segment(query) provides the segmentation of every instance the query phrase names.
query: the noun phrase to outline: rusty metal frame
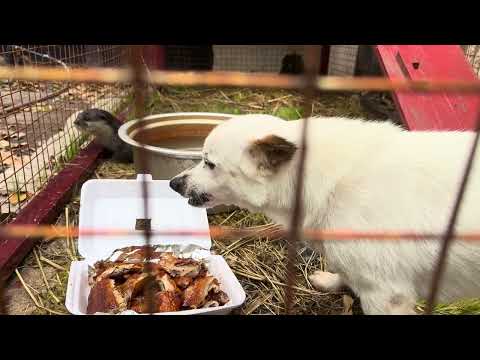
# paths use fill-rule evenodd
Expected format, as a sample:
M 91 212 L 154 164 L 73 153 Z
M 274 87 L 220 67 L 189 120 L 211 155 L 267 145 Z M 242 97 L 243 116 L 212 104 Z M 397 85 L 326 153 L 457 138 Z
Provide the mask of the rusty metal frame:
M 382 91 L 404 91 L 427 92 L 452 91 L 468 93 L 480 93 L 480 81 L 446 81 L 442 80 L 422 81 L 413 81 L 400 79 L 366 78 L 361 79 L 330 77 L 318 77 L 318 48 L 314 45 L 306 47 L 306 73 L 302 76 L 213 72 L 205 73 L 146 70 L 141 59 L 141 47 L 137 46 L 132 47 L 131 69 L 74 69 L 67 71 L 54 68 L 22 68 L 0 67 L 0 78 L 7 78 L 23 80 L 50 80 L 76 82 L 133 83 L 135 87 L 135 106 L 137 118 L 142 120 L 146 84 L 194 85 L 259 87 L 277 87 L 291 89 L 302 89 L 306 95 L 305 108 L 307 116 L 303 123 L 298 178 L 296 183 L 294 204 L 290 226 L 286 232 L 288 243 L 288 272 L 285 311 L 290 312 L 294 277 L 295 243 L 302 236 L 320 239 L 367 239 L 369 234 L 371 238 L 387 240 L 406 238 L 419 239 L 442 237 L 441 248 L 437 265 L 434 270 L 431 290 L 425 314 L 431 314 L 435 303 L 450 244 L 454 238 L 459 237 L 469 240 L 480 241 L 480 234 L 454 234 L 457 217 L 478 145 L 479 136 L 480 117 L 465 170 L 448 224 L 445 234 L 385 233 L 359 233 L 335 231 L 329 233 L 316 230 L 301 231 L 303 179 L 303 175 L 307 143 L 308 119 L 311 109 L 310 103 L 315 90 L 334 91 L 354 91 L 359 90 Z M 148 219 L 148 183 L 145 178 L 142 182 L 142 191 L 145 215 Z M 16 228 L 17 234 L 39 234 L 42 229 L 33 227 L 21 226 Z M 152 232 L 148 227 L 145 231 L 145 244 L 149 245 Z M 0 232 L 14 234 L 16 229 L 6 225 Z M 176 234 L 190 236 L 196 233 L 179 230 Z M 105 229 L 103 235 L 115 234 L 115 230 L 109 231 Z M 211 233 L 224 231 L 225 229 L 212 228 Z M 73 231 L 78 233 L 79 229 L 63 229 L 69 233 Z M 4 302 L 0 302 L 0 311 L 4 310 Z M 149 296 L 150 310 L 154 300 Z M 102 232 L 96 229 L 97 234 Z M 242 230 L 236 233 L 241 234 Z
M 214 86 L 264 88 L 304 89 L 307 85 L 306 76 L 282 75 L 259 73 L 225 72 L 220 71 L 200 72 L 166 71 L 162 70 L 151 70 L 149 79 L 144 78 L 143 81 L 149 81 L 153 85 L 196 86 Z M 329 91 L 386 91 L 409 92 L 439 92 L 480 93 L 480 80 L 464 81 L 438 79 L 424 80 L 390 79 L 379 77 L 358 77 L 324 76 L 316 78 L 315 84 L 316 90 Z M 91 83 L 102 83 L 113 84 L 118 83 L 131 84 L 135 78 L 135 74 L 132 69 L 98 68 L 72 69 L 68 71 L 53 67 L 28 67 L 14 68 L 6 66 L 0 66 L 0 78 L 9 78 L 13 80 L 48 81 L 61 81 Z

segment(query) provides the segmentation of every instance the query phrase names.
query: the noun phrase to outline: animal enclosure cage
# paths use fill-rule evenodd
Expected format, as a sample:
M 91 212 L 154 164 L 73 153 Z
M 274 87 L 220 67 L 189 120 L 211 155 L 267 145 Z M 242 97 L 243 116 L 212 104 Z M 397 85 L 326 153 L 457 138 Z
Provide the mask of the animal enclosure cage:
M 305 115 L 311 112 L 311 99 L 315 90 L 332 91 L 370 90 L 438 91 L 442 90 L 480 92 L 480 82 L 439 82 L 391 81 L 387 79 L 361 79 L 317 77 L 321 50 L 316 45 L 294 50 L 304 57 L 306 73 L 300 76 L 277 76 L 283 55 L 292 51 L 291 47 L 265 50 L 269 55 L 263 64 L 258 49 L 242 49 L 254 55 L 246 59 L 240 59 L 246 52 L 238 52 L 230 58 L 226 55 L 231 50 L 213 47 L 213 61 L 211 51 L 200 56 L 201 60 L 182 62 L 179 58 L 186 59 L 193 54 L 194 49 L 167 49 L 166 68 L 185 70 L 206 68 L 215 70 L 208 73 L 180 73 L 173 71 L 147 70 L 139 48 L 108 45 L 80 46 L 76 45 L 62 46 L 9 45 L 1 47 L 3 66 L 0 70 L 0 78 L 4 78 L 0 98 L 2 135 L 5 146 L 1 150 L 3 196 L 2 205 L 3 223 L 9 222 L 28 201 L 40 192 L 50 177 L 59 171 L 76 153 L 75 147 L 83 146 L 84 141 L 72 126 L 73 115 L 80 110 L 97 106 L 116 113 L 128 101 L 132 84 L 137 119 L 144 116 L 145 84 L 192 86 L 196 85 L 262 87 L 298 89 L 305 93 Z M 451 240 L 457 214 L 455 210 L 445 234 L 418 234 L 382 231 L 378 233 L 333 232 L 310 231 L 307 236 L 334 240 L 358 238 L 369 239 L 421 239 L 442 238 L 444 244 L 436 271 L 429 311 L 434 302 L 444 260 Z M 330 54 L 329 74 L 342 75 L 353 75 L 358 49 L 354 46 L 332 46 Z M 291 224 L 285 235 L 289 240 L 289 271 L 293 267 L 294 244 L 303 234 L 299 227 L 302 181 L 298 182 Z M 22 226 L 16 227 L 2 226 L 3 235 L 15 236 L 19 241 L 29 236 L 42 237 L 53 234 L 51 228 Z M 305 149 L 301 147 L 298 177 L 302 179 Z M 81 229 L 58 229 L 55 234 L 77 235 Z M 477 57 L 471 47 L 465 53 L 474 66 Z M 224 73 L 219 70 L 251 72 L 265 72 L 268 74 L 254 74 Z M 211 234 L 225 234 L 232 230 L 212 227 Z M 143 200 L 148 205 L 148 187 L 144 185 Z M 247 229 L 232 233 L 239 237 L 252 232 Z M 149 245 L 151 233 L 147 228 L 145 232 L 145 244 Z M 458 209 L 463 193 L 461 188 L 454 209 Z M 113 68 L 88 72 L 91 66 Z M 294 281 L 290 275 L 286 284 L 290 290 Z M 472 147 L 472 156 L 468 160 L 470 165 L 477 145 L 476 141 Z M 193 234 L 179 230 L 178 234 L 189 236 Z M 469 170 L 468 166 L 463 179 L 468 179 Z M 470 235 L 477 240 L 479 235 Z
M 182 69 L 195 70 L 233 71 L 250 72 L 277 73 L 281 71 L 282 65 L 289 55 L 297 55 L 304 58 L 304 45 L 211 45 L 195 46 L 179 45 L 179 46 L 165 46 L 166 58 L 165 65 L 167 69 L 178 70 Z M 321 50 L 322 61 L 325 68 L 323 72 L 332 75 L 354 75 L 356 62 L 357 45 L 333 45 L 328 47 L 324 45 Z
M 175 70 L 206 70 L 279 73 L 283 59 L 290 54 L 297 54 L 304 58 L 304 45 L 205 45 L 199 46 L 171 45 L 165 47 L 166 57 L 165 68 Z M 370 47 L 365 45 L 331 45 L 322 47 L 321 52 L 323 65 L 325 69 L 324 73 L 333 76 L 350 76 L 357 75 L 365 65 L 369 67 L 370 59 L 359 58 L 359 51 L 364 47 Z M 463 50 L 475 73 L 480 77 L 480 45 L 462 45 Z M 379 71 L 378 68 L 372 71 Z M 373 55 L 369 53 L 367 57 Z
M 76 113 L 81 110 L 96 107 L 114 112 L 118 110 L 127 94 L 126 87 L 101 84 L 76 84 L 55 81 L 45 82 L 21 81 L 7 78 L 0 82 L 0 204 L 1 212 L 0 219 L 2 223 L 10 221 L 23 206 L 42 189 L 50 177 L 61 169 L 62 165 L 72 159 L 77 149 L 83 145 L 83 138 L 72 125 Z M 0 60 L 2 64 L 16 67 L 25 66 L 53 66 L 65 69 L 73 69 L 86 66 L 117 67 L 125 63 L 127 49 L 120 46 L 105 45 L 0 45 Z

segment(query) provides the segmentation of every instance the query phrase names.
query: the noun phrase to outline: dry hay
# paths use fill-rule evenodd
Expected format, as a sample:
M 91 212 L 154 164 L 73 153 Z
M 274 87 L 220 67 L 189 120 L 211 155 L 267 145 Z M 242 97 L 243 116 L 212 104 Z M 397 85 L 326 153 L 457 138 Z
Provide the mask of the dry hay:
M 69 272 L 71 261 L 81 259 L 77 251 L 77 244 L 76 239 L 57 238 L 55 239 L 44 239 L 38 243 L 24 261 L 16 270 L 13 278 L 7 288 L 6 294 L 7 298 L 7 313 L 12 314 L 68 314 L 65 304 L 65 298 Z M 57 219 L 56 225 L 78 226 L 79 198 L 78 194 L 67 206 L 64 213 Z
M 223 256 L 241 283 L 247 295 L 245 305 L 236 313 L 245 314 L 284 314 L 287 245 L 285 239 L 261 237 L 228 240 L 213 239 L 213 251 Z M 73 259 L 79 258 L 76 247 L 76 239 L 45 239 L 36 246 L 35 250 L 24 261 L 11 280 L 6 292 L 10 300 L 7 309 L 11 314 L 66 314 L 65 295 L 70 264 Z M 271 113 L 287 119 L 299 118 L 302 106 L 300 94 L 276 90 L 263 91 L 257 90 L 163 88 L 147 106 L 148 113 L 183 111 L 198 111 L 232 113 Z M 308 280 L 308 274 L 325 266 L 322 258 L 306 248 L 298 247 L 293 314 L 351 314 L 351 298 L 344 294 L 326 294 L 314 290 Z M 358 95 L 326 94 L 315 98 L 313 111 L 315 115 L 343 116 L 372 118 L 361 107 Z M 270 226 L 268 219 L 262 215 L 249 213 L 242 209 L 229 214 L 219 214 L 208 217 L 211 224 L 238 227 L 257 227 L 264 230 Z M 96 169 L 93 178 L 135 178 L 133 166 L 105 161 Z M 480 314 L 480 300 L 437 306 L 435 314 Z M 57 224 L 74 226 L 78 224 L 79 194 L 77 193 L 58 220 Z M 357 300 L 352 313 L 360 313 Z M 419 304 L 420 311 L 423 305 Z
M 240 311 L 241 314 L 285 314 L 286 269 L 287 265 L 287 244 L 284 239 L 274 236 L 269 237 L 262 236 L 231 240 L 227 242 L 220 239 L 214 239 L 213 252 L 223 256 L 241 283 L 247 295 L 245 304 Z M 329 294 L 316 291 L 309 282 L 308 275 L 314 271 L 324 268 L 324 263 L 320 256 L 303 246 L 297 251 L 295 280 L 292 314 L 339 314 L 344 311 L 342 294 Z M 244 210 L 237 210 L 232 213 L 209 216 L 209 224 L 236 227 L 258 227 L 260 231 L 273 226 L 262 214 L 252 214 Z
M 147 114 L 179 112 L 213 112 L 231 114 L 263 113 L 271 114 L 289 121 L 303 117 L 303 97 L 301 92 L 281 90 L 266 90 L 227 88 L 223 89 L 213 88 L 198 88 L 164 87 L 155 92 L 146 107 Z M 367 111 L 362 107 L 359 94 L 324 93 L 316 96 L 313 102 L 312 112 L 314 115 L 333 116 L 360 117 L 371 119 L 379 118 Z

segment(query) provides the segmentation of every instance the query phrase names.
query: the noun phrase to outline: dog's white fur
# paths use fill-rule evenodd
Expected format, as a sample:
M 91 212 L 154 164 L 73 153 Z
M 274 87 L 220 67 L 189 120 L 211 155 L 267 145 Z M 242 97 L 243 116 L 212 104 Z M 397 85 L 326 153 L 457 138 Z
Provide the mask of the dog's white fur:
M 405 230 L 424 232 L 441 232 L 445 230 L 473 138 L 473 132 L 407 132 L 387 122 L 370 122 L 336 117 L 312 119 L 309 124 L 307 153 L 304 183 L 304 197 L 303 226 L 307 228 L 328 229 L 351 229 L 360 231 Z M 297 175 L 298 151 L 277 173 L 260 167 L 248 150 L 254 141 L 273 134 L 299 145 L 302 120 L 289 122 L 267 115 L 243 115 L 232 119 L 214 129 L 205 141 L 204 154 L 217 167 L 212 170 L 202 163 L 180 175 L 186 175 L 187 191 L 192 189 L 212 194 L 212 199 L 203 206 L 209 207 L 220 204 L 234 204 L 256 212 L 262 212 L 278 223 L 288 226 L 290 218 Z M 331 273 L 316 272 L 309 278 L 317 288 L 335 290 L 345 284 L 359 296 L 364 314 L 413 314 L 415 301 L 426 298 L 440 246 L 439 241 L 375 241 L 361 240 L 313 242 L 309 244 L 324 254 Z M 438 300 L 445 302 L 463 298 L 480 298 L 480 245 L 456 241 L 451 248 Z M 480 227 L 480 158 L 474 165 L 456 229 L 458 231 L 478 231 Z

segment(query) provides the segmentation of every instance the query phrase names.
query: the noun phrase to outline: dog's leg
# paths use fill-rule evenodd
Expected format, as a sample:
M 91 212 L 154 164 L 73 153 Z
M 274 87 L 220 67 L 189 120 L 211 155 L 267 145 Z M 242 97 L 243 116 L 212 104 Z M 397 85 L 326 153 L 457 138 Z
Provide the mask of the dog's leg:
M 366 294 L 360 294 L 360 300 L 362 309 L 365 315 L 418 315 L 415 311 L 415 299 L 409 296 L 396 293 L 379 291 L 377 292 L 370 292 Z
M 341 290 L 345 285 L 340 275 L 328 272 L 320 271 L 316 271 L 309 276 L 309 280 L 314 288 L 320 291 L 335 292 Z

